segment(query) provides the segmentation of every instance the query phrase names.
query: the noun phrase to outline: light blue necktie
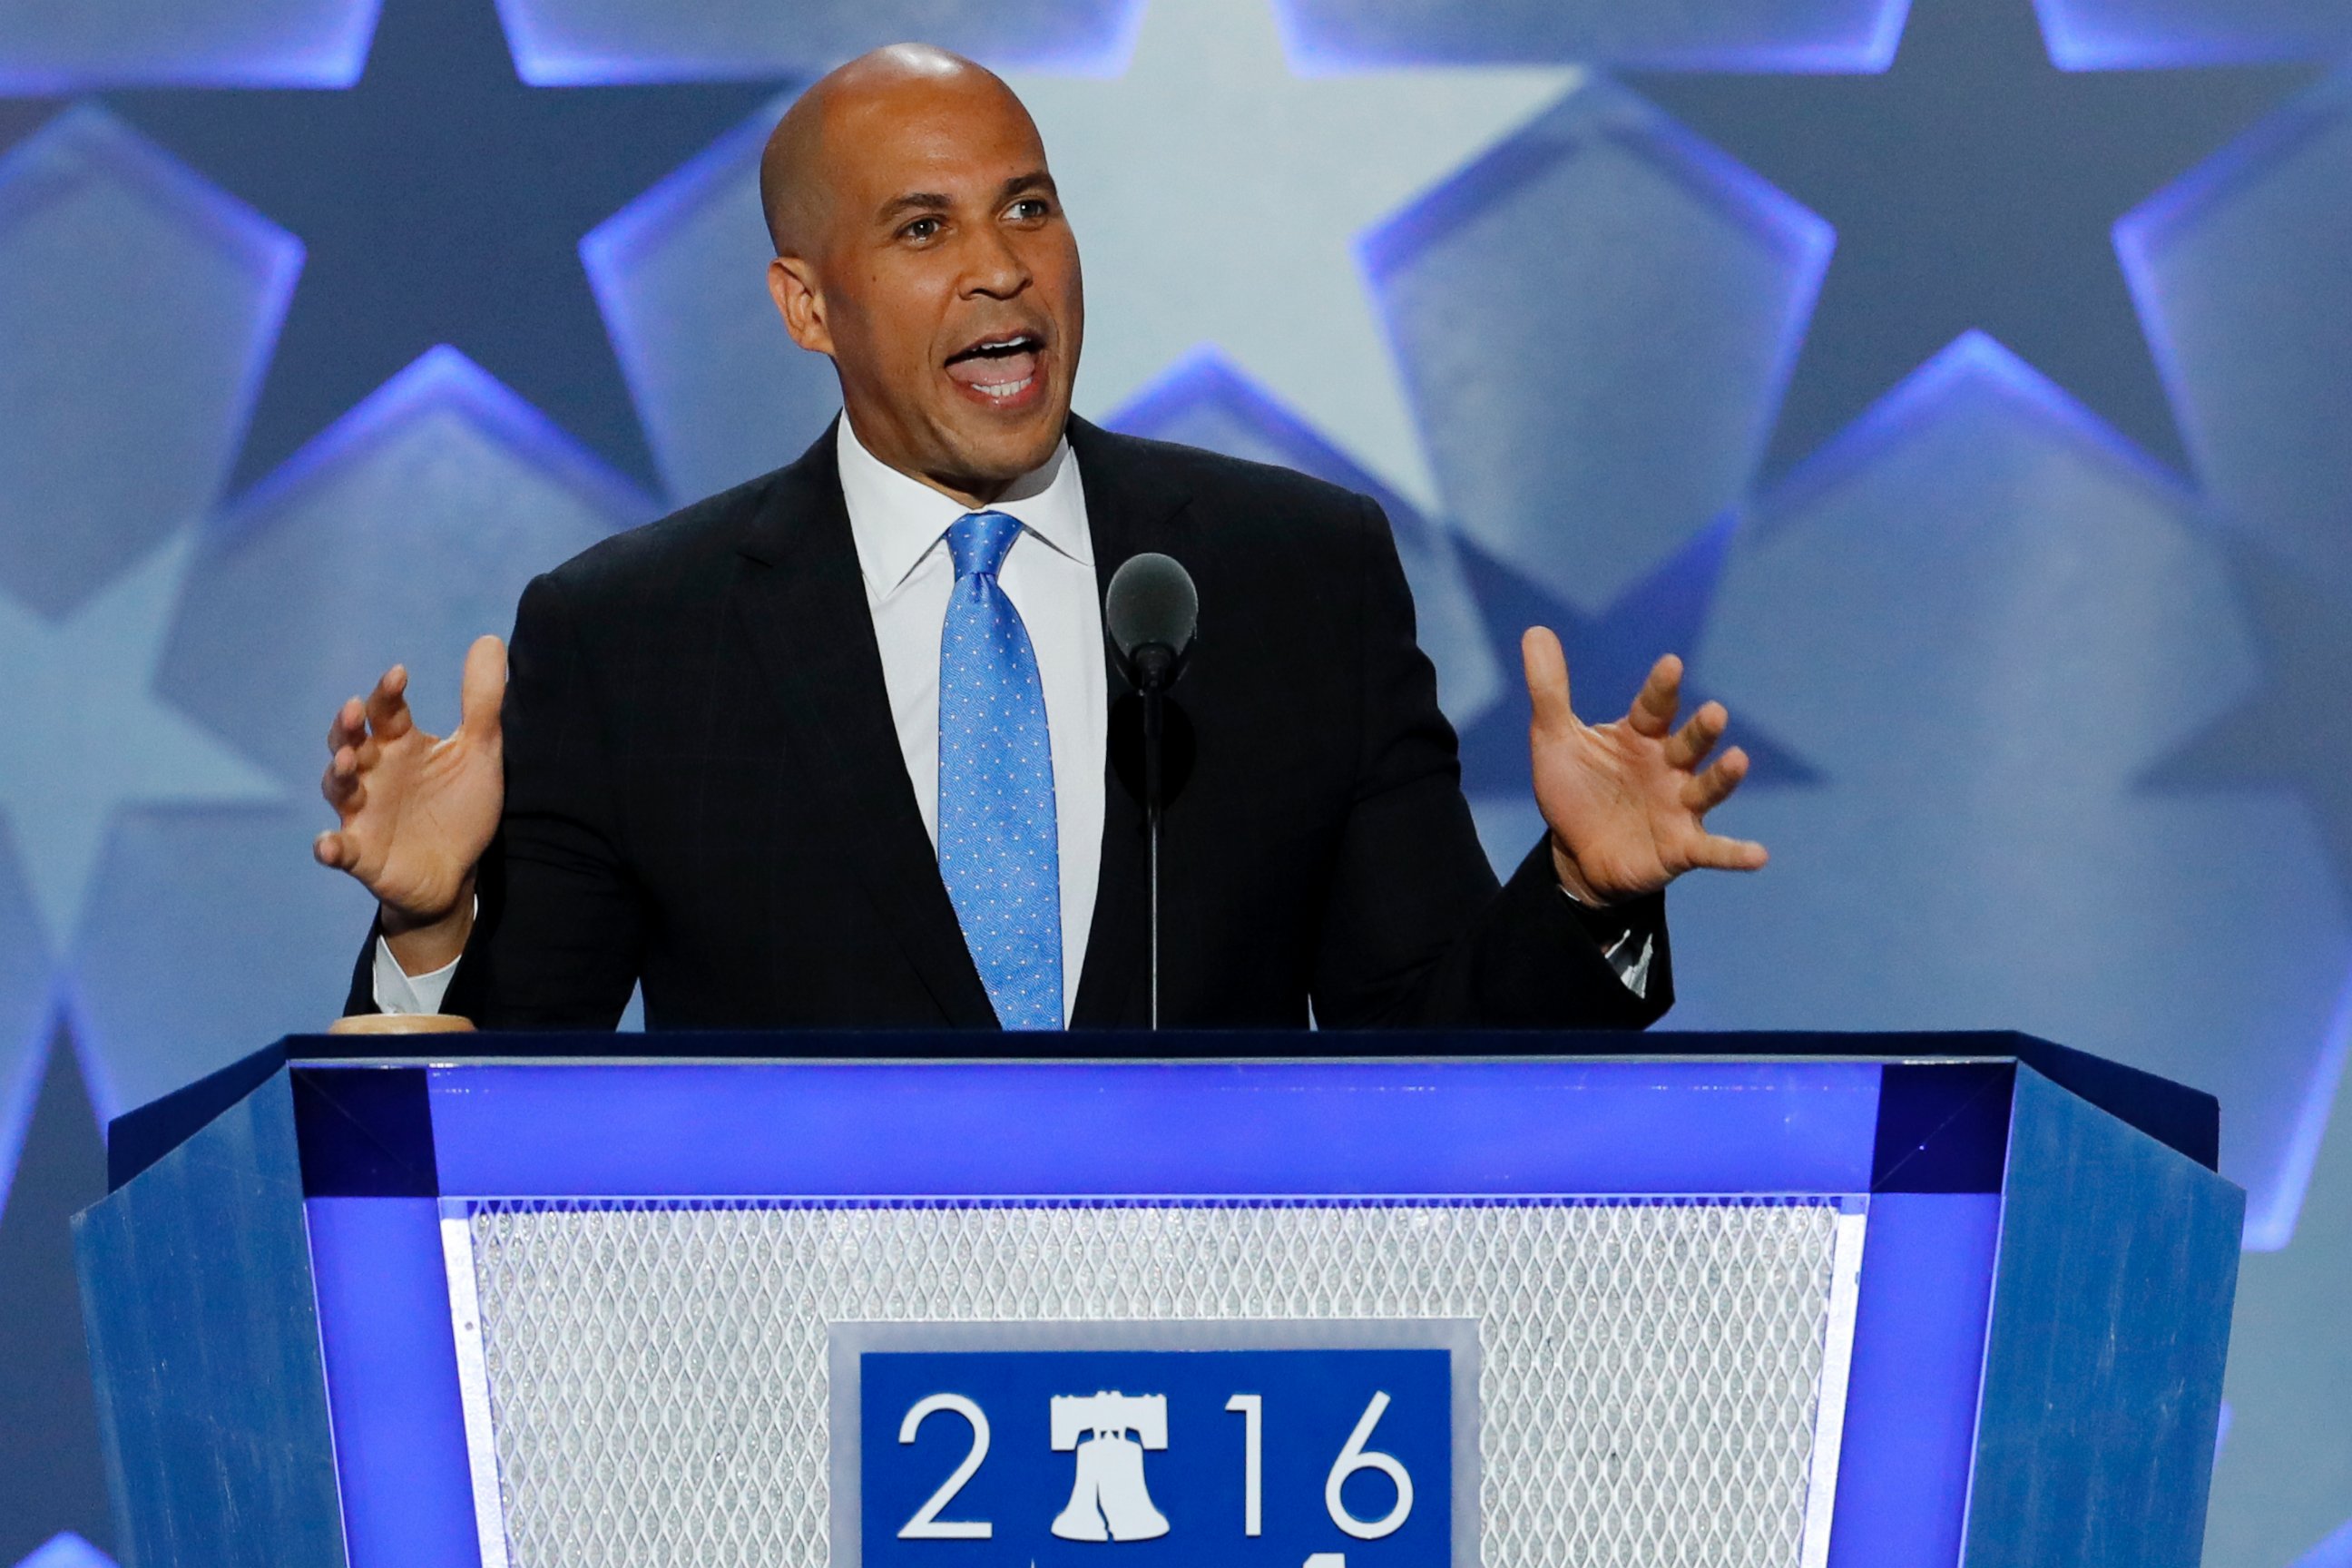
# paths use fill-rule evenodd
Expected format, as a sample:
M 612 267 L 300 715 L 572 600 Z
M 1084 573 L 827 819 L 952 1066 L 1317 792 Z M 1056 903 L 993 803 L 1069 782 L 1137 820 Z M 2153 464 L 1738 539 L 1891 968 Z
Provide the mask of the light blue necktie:
M 1008 1029 L 1055 1029 L 1064 1024 L 1056 814 L 1047 720 L 1034 648 L 1020 616 L 995 576 L 1022 525 L 1003 513 L 977 512 L 960 519 L 946 534 L 956 574 L 942 629 L 939 706 L 939 854 L 940 871 L 969 948 L 1002 1025 Z

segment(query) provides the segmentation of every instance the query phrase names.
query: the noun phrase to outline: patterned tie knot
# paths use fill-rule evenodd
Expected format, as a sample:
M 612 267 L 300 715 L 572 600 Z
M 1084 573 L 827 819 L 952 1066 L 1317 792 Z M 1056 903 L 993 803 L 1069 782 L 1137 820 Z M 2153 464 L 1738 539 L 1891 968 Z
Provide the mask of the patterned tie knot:
M 951 525 L 947 536 L 958 581 L 974 575 L 995 576 L 1010 546 L 1022 530 L 1018 521 L 1008 515 L 990 510 L 967 514 Z

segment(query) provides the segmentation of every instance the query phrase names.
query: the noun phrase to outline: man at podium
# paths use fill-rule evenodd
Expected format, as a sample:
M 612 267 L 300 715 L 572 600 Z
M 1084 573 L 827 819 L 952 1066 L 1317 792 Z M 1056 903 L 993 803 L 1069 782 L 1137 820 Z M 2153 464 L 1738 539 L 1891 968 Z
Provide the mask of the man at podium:
M 1287 471 L 1100 430 L 1069 411 L 1085 319 L 1077 246 L 1034 126 L 1003 82 L 959 57 L 913 44 L 874 51 L 818 81 L 779 122 L 761 164 L 772 295 L 794 342 L 835 362 L 845 416 L 792 465 L 594 547 L 530 584 L 508 647 L 486 636 L 467 654 L 460 727 L 442 739 L 416 728 L 398 667 L 333 717 L 323 792 L 340 818 L 314 851 L 379 900 L 348 1010 L 460 1014 L 493 1027 L 612 1027 L 640 984 L 649 1027 L 1143 1026 L 1154 1016 L 1145 813 L 1135 790 L 1136 701 L 1106 658 L 1102 589 L 1119 564 L 1146 551 L 1174 557 L 1198 584 L 1199 638 L 1169 712 L 1156 985 L 1160 1020 L 1175 1026 L 1646 1026 L 1672 1002 L 1663 889 L 1688 868 L 1758 869 L 1765 849 L 1706 829 L 1748 770 L 1737 747 L 1710 760 L 1728 718 L 1711 702 L 1677 726 L 1681 664 L 1662 658 L 1622 718 L 1594 727 L 1576 717 L 1559 642 L 1540 627 L 1524 638 L 1535 793 L 1549 831 L 1499 885 L 1479 847 L 1386 520 L 1370 500 Z M 1220 231 L 1215 213 L 1170 212 L 1168 238 L 1210 267 L 1245 266 L 1250 236 Z

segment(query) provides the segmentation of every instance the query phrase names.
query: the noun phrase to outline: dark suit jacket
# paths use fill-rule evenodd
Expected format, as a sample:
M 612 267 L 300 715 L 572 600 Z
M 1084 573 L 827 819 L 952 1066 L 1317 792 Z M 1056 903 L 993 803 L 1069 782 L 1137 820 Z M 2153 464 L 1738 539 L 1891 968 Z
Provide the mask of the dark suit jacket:
M 517 614 L 505 706 L 507 795 L 503 826 L 482 867 L 481 915 L 444 1005 L 488 1027 L 611 1027 L 640 979 L 650 1028 L 995 1026 L 945 889 L 899 751 L 829 433 L 791 466 L 594 547 L 529 585 Z M 1588 914 L 1561 893 L 1542 844 L 1499 889 L 1477 840 L 1386 520 L 1370 500 L 1289 471 L 1106 432 L 1072 420 L 1100 579 L 1147 549 L 1174 555 L 1196 578 L 1202 606 L 1196 650 L 1174 695 L 1162 856 L 1162 1015 L 1169 1026 L 1304 1026 L 1312 1013 L 1323 1026 L 1646 1026 L 1672 999 L 1661 898 Z M 1098 893 L 1072 1026 L 1140 1026 L 1148 1020 L 1145 821 L 1134 790 L 1137 701 L 1113 669 L 1112 731 Z M 1605 963 L 1600 944 L 1631 924 L 1657 941 L 1646 1000 L 1633 997 Z M 372 940 L 355 970 L 350 1010 L 372 1011 Z

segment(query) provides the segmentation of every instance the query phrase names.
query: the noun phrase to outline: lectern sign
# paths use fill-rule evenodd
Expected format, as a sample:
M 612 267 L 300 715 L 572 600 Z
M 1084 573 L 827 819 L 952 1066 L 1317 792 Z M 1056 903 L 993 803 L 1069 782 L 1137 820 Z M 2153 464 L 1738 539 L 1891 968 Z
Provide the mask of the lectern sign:
M 1444 1568 L 1453 1562 L 1456 1472 L 1456 1352 L 1409 1345 L 1365 1347 L 869 1349 L 857 1355 L 857 1496 L 860 1568 L 943 1568 L 1001 1563 L 1021 1568 L 1137 1568 L 1213 1561 L 1238 1568 Z M 849 1455 L 835 1451 L 836 1486 Z

